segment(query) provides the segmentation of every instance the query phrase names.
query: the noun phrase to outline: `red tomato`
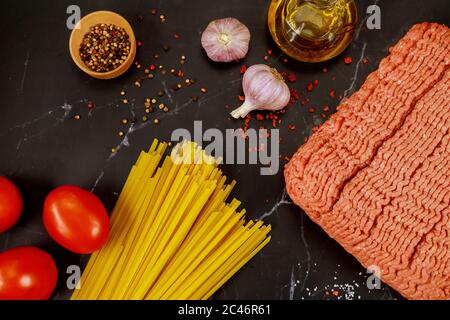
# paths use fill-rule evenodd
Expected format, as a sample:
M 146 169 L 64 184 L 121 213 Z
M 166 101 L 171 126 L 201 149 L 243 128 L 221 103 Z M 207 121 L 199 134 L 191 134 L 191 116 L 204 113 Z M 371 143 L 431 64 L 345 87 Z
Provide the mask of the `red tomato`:
M 28 246 L 26 247 L 19 247 L 0 253 L 0 300 L 48 300 L 56 286 L 57 280 L 57 268 L 53 259 L 49 254 L 42 250 L 35 247 Z
M 99 198 L 90 192 L 75 186 L 62 186 L 52 191 L 47 197 L 44 204 L 43 220 L 45 228 L 53 239 L 68 250 L 81 254 L 87 254 L 98 250 L 107 242 L 109 235 L 109 219 L 105 208 Z
M 18 188 L 9 180 L 5 178 L 0 176 L 0 233 L 5 231 L 11 228 L 19 220 L 23 207 L 23 201 L 20 193 Z

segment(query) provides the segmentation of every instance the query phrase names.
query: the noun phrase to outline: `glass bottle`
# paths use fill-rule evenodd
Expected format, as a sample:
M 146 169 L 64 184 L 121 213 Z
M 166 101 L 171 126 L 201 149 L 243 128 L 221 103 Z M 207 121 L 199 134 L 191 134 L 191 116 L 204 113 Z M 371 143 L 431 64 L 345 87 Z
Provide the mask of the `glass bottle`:
M 320 62 L 328 60 L 336 56 L 346 49 L 353 39 L 358 18 L 356 4 L 354 0 L 272 0 L 269 10 L 268 17 L 268 23 L 271 34 L 274 40 L 281 50 L 294 59 L 305 62 Z

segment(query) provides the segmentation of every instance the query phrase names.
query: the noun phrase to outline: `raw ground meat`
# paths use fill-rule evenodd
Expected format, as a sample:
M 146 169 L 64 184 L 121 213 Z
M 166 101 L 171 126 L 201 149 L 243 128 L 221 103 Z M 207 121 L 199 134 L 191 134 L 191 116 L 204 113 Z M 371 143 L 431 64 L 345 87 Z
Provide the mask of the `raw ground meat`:
M 381 278 L 407 298 L 414 299 L 450 299 L 450 131 L 450 32 L 446 26 L 432 23 L 423 23 L 414 26 L 390 51 L 390 55 L 381 61 L 379 69 L 371 74 L 361 88 L 340 106 L 337 113 L 330 118 L 292 158 L 285 170 L 287 190 L 294 202 L 305 210 L 307 214 L 365 266 L 377 265 L 381 270 Z

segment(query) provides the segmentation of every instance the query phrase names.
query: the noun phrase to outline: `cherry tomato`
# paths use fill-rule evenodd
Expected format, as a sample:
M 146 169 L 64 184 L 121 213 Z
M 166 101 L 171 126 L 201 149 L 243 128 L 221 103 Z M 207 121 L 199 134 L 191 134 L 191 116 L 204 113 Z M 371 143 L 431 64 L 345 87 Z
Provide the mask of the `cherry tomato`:
M 109 219 L 105 208 L 99 198 L 92 193 L 76 186 L 62 186 L 52 191 L 47 197 L 44 204 L 43 220 L 45 228 L 53 239 L 68 250 L 81 254 L 87 254 L 98 250 L 107 242 L 109 235 Z
M 0 300 L 45 300 L 49 299 L 56 286 L 57 280 L 57 268 L 53 259 L 48 253 L 38 248 L 29 246 L 19 247 L 0 253 Z
M 19 219 L 22 212 L 23 206 L 23 201 L 20 193 L 18 188 L 11 181 L 6 178 L 0 176 L 0 233 L 5 231 L 9 229 L 16 224 Z

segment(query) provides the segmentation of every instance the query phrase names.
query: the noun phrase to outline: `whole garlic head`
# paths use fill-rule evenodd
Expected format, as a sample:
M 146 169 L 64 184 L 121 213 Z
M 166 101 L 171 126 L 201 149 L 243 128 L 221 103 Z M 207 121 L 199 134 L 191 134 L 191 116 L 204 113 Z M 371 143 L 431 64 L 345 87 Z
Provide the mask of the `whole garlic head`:
M 230 62 L 244 58 L 247 54 L 249 47 L 250 37 L 250 32 L 248 28 L 237 19 L 231 17 L 212 21 L 205 30 L 202 35 L 201 41 L 202 45 L 210 59 L 216 62 Z

